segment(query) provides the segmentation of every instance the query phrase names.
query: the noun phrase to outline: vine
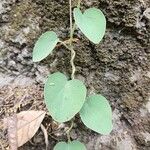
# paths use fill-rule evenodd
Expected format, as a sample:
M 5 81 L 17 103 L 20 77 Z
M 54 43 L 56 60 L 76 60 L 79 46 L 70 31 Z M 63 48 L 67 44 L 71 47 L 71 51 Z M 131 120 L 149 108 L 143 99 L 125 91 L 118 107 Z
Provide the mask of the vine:
M 106 20 L 104 15 L 100 9 L 94 8 L 88 8 L 83 14 L 80 9 L 81 1 L 82 0 L 78 0 L 76 8 L 72 11 L 72 0 L 69 0 L 70 24 L 70 38 L 65 41 L 60 41 L 55 32 L 51 31 L 48 31 L 41 35 L 34 47 L 33 52 L 33 61 L 36 62 L 40 61 L 47 57 L 53 50 L 56 47 L 63 45 L 70 50 L 71 54 L 70 64 L 72 69 L 71 74 L 71 80 L 68 80 L 66 76 L 63 73 L 57 72 L 49 75 L 47 80 L 44 86 L 44 97 L 46 105 L 53 119 L 59 123 L 66 122 L 71 120 L 71 124 L 70 128 L 66 131 L 68 142 L 59 142 L 54 148 L 54 150 L 70 150 L 74 149 L 81 150 L 85 150 L 86 148 L 83 144 L 78 141 L 71 141 L 70 133 L 74 125 L 74 118 L 77 113 L 79 113 L 82 121 L 87 127 L 98 133 L 103 134 L 109 134 L 112 129 L 112 113 L 111 108 L 108 102 L 105 97 L 99 94 L 89 95 L 87 98 L 87 90 L 83 82 L 75 78 L 76 67 L 75 66 L 74 61 L 76 54 L 73 43 L 77 40 L 72 37 L 77 26 L 85 36 L 88 39 L 95 44 L 99 44 L 104 36 L 106 28 Z M 73 25 L 73 18 L 74 17 L 75 22 Z

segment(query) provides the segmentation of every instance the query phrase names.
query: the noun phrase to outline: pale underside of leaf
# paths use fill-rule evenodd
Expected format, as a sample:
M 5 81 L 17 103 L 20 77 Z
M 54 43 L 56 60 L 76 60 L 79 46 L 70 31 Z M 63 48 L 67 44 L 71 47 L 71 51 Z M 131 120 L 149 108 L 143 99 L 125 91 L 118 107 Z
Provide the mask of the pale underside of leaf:
M 55 73 L 49 76 L 44 87 L 44 96 L 46 104 L 51 116 L 53 117 L 53 119 L 59 122 L 65 122 L 69 120 L 74 117 L 75 114 L 79 112 L 83 105 L 86 97 L 86 89 L 84 85 L 81 81 L 75 79 L 73 80 L 68 81 L 66 77 L 66 76 L 61 73 L 57 72 L 59 73 Z
M 74 10 L 74 14 L 75 22 L 76 24 L 86 37 L 91 41 L 96 44 L 98 44 L 102 39 L 105 33 L 106 27 L 106 20 L 104 15 L 99 9 L 93 8 L 87 9 L 82 15 L 82 13 L 79 8 L 75 8 Z
M 33 50 L 33 61 L 36 62 L 40 61 L 47 57 L 52 51 L 55 47 L 56 45 L 59 41 L 59 40 L 55 32 L 51 31 L 48 31 L 46 32 L 40 36 L 40 37 L 36 43 Z
M 103 134 L 109 134 L 111 132 L 112 128 L 112 113 L 111 108 L 108 102 L 105 97 L 104 97 L 100 95 L 93 95 L 89 97 L 88 97 L 80 112 L 81 119 L 86 126 L 91 129 L 95 131 L 96 132 Z

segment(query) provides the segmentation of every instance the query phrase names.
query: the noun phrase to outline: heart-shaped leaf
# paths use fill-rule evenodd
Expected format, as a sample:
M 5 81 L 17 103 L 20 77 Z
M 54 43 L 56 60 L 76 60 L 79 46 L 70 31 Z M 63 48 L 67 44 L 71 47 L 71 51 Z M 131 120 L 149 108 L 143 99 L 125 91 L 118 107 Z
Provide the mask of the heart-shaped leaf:
M 56 145 L 54 148 L 54 150 L 86 150 L 86 146 L 85 148 L 84 144 L 80 143 L 82 142 L 77 141 L 73 141 L 68 143 L 62 142 L 60 142 L 57 144 Z
M 76 79 L 68 81 L 65 75 L 61 73 L 57 72 L 49 76 L 44 88 L 44 96 L 46 103 L 48 109 L 53 119 L 59 122 L 65 122 L 71 119 L 72 118 L 79 112 L 83 105 L 85 101 L 86 95 L 86 88 L 84 84 L 79 80 Z
M 82 13 L 79 8 L 75 8 L 74 11 L 74 16 L 75 22 L 76 24 L 86 37 L 91 41 L 96 44 L 98 44 L 102 39 L 105 33 L 106 27 L 106 20 L 104 15 L 99 9 L 93 8 L 87 9 L 82 15 Z
M 111 132 L 112 128 L 112 113 L 111 108 L 108 102 L 105 97 L 104 97 L 100 95 L 93 95 L 89 97 L 88 96 L 87 100 L 83 106 L 80 112 L 81 119 L 86 126 L 91 129 L 99 133 L 104 134 L 109 134 Z
M 55 47 L 59 40 L 55 32 L 51 31 L 48 31 L 46 32 L 40 36 L 40 37 L 36 43 L 33 50 L 33 61 L 36 62 L 40 61 L 47 57 L 52 51 Z

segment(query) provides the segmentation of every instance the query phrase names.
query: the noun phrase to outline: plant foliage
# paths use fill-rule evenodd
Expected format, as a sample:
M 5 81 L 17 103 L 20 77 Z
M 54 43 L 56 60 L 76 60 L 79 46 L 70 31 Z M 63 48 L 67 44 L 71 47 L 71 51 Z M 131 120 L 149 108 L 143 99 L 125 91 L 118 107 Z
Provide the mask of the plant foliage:
M 106 27 L 106 20 L 104 14 L 98 9 L 94 8 L 90 8 L 88 9 L 82 14 L 81 10 L 79 8 L 75 8 L 74 11 L 74 16 L 75 22 L 76 24 L 86 37 L 91 41 L 96 44 L 98 44 L 102 39 L 105 33 Z
M 83 145 L 85 144 L 83 144 L 78 141 L 74 141 L 66 143 L 64 142 L 59 142 L 54 148 L 54 150 L 86 150 L 86 147 Z
M 70 20 L 70 40 L 68 44 L 67 41 L 61 42 L 54 31 L 48 31 L 41 35 L 34 47 L 33 52 L 33 61 L 36 62 L 40 61 L 47 57 L 53 50 L 59 41 L 64 46 L 71 51 L 71 58 L 70 62 L 72 67 L 72 71 L 71 80 L 68 80 L 66 76 L 59 72 L 54 73 L 49 75 L 44 87 L 44 98 L 48 109 L 53 119 L 60 123 L 65 122 L 71 120 L 79 111 L 81 119 L 86 126 L 96 132 L 103 134 L 109 134 L 112 129 L 112 111 L 108 101 L 107 102 L 106 98 L 100 95 L 93 95 L 86 98 L 87 90 L 84 84 L 80 80 L 74 79 L 74 74 L 76 70 L 74 63 L 74 59 L 76 54 L 73 48 L 72 41 L 73 43 L 73 37 L 74 29 L 72 25 L 72 18 Z M 93 43 L 97 44 L 101 41 L 104 36 L 106 28 L 106 20 L 104 15 L 100 9 L 94 8 L 90 8 L 86 10 L 83 14 L 79 8 L 81 0 L 79 0 L 79 4 L 77 8 L 74 9 L 73 13 L 76 26 L 80 29 L 85 36 Z M 55 146 L 54 150 L 84 150 L 86 149 L 84 145 L 78 141 L 73 141 L 71 142 L 67 131 L 68 143 L 60 142 Z M 70 17 L 72 17 L 72 14 L 71 0 L 69 0 L 70 4 Z M 68 130 L 70 131 L 73 126 Z
M 65 122 L 71 119 L 79 112 L 83 105 L 85 101 L 86 97 L 86 88 L 84 84 L 79 80 L 75 79 L 71 80 L 68 81 L 65 75 L 61 73 L 57 72 L 58 73 L 51 74 L 46 82 L 44 89 L 44 96 L 46 103 L 46 105 L 51 115 L 54 119 L 55 120 L 59 122 Z
M 93 96 L 89 96 L 86 101 L 80 112 L 81 119 L 86 126 L 91 129 L 99 133 L 104 134 L 109 134 L 111 132 L 112 128 L 112 113 L 111 108 L 108 102 L 105 97 L 104 97 L 100 95 L 91 95 Z
M 33 61 L 36 62 L 40 61 L 47 57 L 52 51 L 55 47 L 56 45 L 59 41 L 59 40 L 55 32 L 51 31 L 48 31 L 46 32 L 40 36 L 40 37 L 36 43 L 33 50 Z

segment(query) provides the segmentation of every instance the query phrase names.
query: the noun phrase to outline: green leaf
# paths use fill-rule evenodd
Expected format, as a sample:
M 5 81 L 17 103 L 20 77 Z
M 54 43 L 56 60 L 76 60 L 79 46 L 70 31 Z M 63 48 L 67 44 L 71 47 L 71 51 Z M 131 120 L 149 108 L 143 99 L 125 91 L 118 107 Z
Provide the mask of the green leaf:
M 48 31 L 46 32 L 40 36 L 40 37 L 36 43 L 33 50 L 33 61 L 36 62 L 40 61 L 47 57 L 50 54 L 57 44 L 59 40 L 55 32 L 52 31 Z
M 112 113 L 111 108 L 108 102 L 105 97 L 104 97 L 100 95 L 93 95 L 89 97 L 88 96 L 87 100 L 83 106 L 80 112 L 81 119 L 86 126 L 91 129 L 95 131 L 96 132 L 103 134 L 109 134 L 111 132 L 112 128 Z
M 68 81 L 65 75 L 61 73 L 57 72 L 49 76 L 44 88 L 44 96 L 46 103 L 46 105 L 50 113 L 54 120 L 55 120 L 58 122 L 65 122 L 70 120 L 71 119 L 79 112 L 83 105 L 85 101 L 86 97 L 86 88 L 84 84 L 79 80 L 76 79 Z
M 77 141 L 73 141 L 68 143 L 62 142 L 60 142 L 57 144 L 56 145 L 54 148 L 54 150 L 86 150 L 86 146 L 85 148 L 84 144 L 80 143 L 82 142 Z
M 74 16 L 75 22 L 76 24 L 86 37 L 91 41 L 96 44 L 98 44 L 102 39 L 105 33 L 106 27 L 106 20 L 104 15 L 101 10 L 94 8 L 90 8 L 86 10 L 82 15 L 82 13 L 79 8 L 75 8 L 74 11 Z

